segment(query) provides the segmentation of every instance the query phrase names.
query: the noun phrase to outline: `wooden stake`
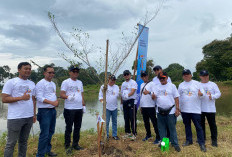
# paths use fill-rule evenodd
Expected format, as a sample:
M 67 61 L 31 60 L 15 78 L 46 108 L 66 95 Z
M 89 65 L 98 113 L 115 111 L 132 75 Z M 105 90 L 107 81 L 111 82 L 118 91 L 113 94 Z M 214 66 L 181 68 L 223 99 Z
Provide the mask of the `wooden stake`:
M 137 44 L 137 49 L 135 61 L 134 69 L 133 80 L 135 80 L 135 74 L 137 70 L 137 66 L 138 58 L 138 46 Z

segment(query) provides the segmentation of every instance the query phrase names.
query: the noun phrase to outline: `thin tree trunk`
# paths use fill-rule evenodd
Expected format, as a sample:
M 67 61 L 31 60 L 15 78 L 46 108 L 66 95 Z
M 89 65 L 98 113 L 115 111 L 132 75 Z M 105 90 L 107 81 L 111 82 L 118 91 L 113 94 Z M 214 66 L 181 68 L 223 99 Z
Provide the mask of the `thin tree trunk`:
M 108 80 L 107 76 L 108 60 L 108 50 L 109 40 L 107 40 L 106 43 L 106 55 L 105 70 L 105 79 L 103 91 L 103 119 L 106 123 L 106 96 L 107 86 Z M 105 143 L 107 138 L 106 135 L 106 124 L 102 126 L 104 126 L 103 136 L 104 140 L 104 144 Z

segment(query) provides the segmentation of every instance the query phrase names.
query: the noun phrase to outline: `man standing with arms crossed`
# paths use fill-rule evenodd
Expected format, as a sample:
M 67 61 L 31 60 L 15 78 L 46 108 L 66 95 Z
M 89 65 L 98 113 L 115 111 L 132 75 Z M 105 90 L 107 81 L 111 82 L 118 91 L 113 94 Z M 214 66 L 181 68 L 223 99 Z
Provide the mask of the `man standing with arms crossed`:
M 135 103 L 134 102 L 136 98 L 137 83 L 133 80 L 131 78 L 131 74 L 129 70 L 125 70 L 123 73 L 125 81 L 123 83 L 121 87 L 121 91 L 122 97 L 121 104 L 123 104 L 123 109 L 125 124 L 125 131 L 126 135 L 123 137 L 130 137 L 132 141 L 136 139 L 137 130 L 136 132 L 137 125 L 136 120 L 137 120 L 136 116 L 137 112 L 137 107 Z M 131 129 L 133 134 L 131 137 Z
M 109 140 L 109 128 L 110 116 L 112 119 L 112 135 L 114 140 L 119 140 L 119 137 L 117 135 L 117 117 L 118 109 L 117 111 L 118 105 L 117 99 L 119 95 L 119 88 L 116 84 L 115 86 L 116 77 L 114 75 L 110 75 L 109 78 L 106 94 L 106 123 L 107 137 Z M 104 85 L 102 85 L 99 92 L 99 99 L 103 104 L 103 91 Z
M 46 155 L 45 154 L 49 156 L 56 156 L 58 155 L 52 152 L 51 151 L 52 146 L 51 143 L 52 135 L 53 135 L 55 131 L 56 119 L 56 111 L 55 107 L 57 107 L 59 103 L 56 96 L 56 86 L 54 82 L 52 82 L 55 72 L 54 73 L 54 68 L 51 66 L 46 66 L 44 69 L 44 79 L 40 80 L 37 84 L 36 87 L 36 91 L 37 105 L 38 109 L 37 120 L 39 121 L 40 127 L 40 133 L 38 147 L 37 157 L 43 157 Z
M 35 83 L 29 80 L 28 79 L 31 74 L 31 65 L 27 62 L 22 62 L 18 64 L 18 70 L 19 76 L 15 78 L 8 80 L 5 84 L 2 91 L 2 103 L 8 103 L 8 109 L 7 124 L 8 132 L 7 141 L 4 154 L 4 157 L 13 157 L 14 147 L 18 140 L 18 157 L 26 157 L 27 147 L 27 142 L 31 128 L 34 122 L 36 122 L 35 96 Z
M 154 84 L 153 82 L 149 82 L 148 78 L 148 74 L 146 72 L 142 71 L 141 73 L 141 77 L 144 82 L 144 83 L 141 84 L 140 91 L 140 106 L 141 112 L 143 116 L 144 125 L 146 130 L 146 137 L 142 140 L 145 141 L 152 137 L 151 134 L 150 126 L 150 122 L 149 119 L 150 119 L 153 125 L 155 133 L 156 133 L 156 138 L 154 142 L 154 144 L 158 144 L 160 140 L 160 138 L 158 130 L 156 114 L 155 102 L 154 101 L 152 98 L 151 94 L 145 96 L 143 92 L 146 90 L 151 91 L 152 88 L 154 88 Z
M 206 95 L 203 96 L 201 100 L 201 125 L 203 129 L 204 135 L 204 139 L 206 139 L 205 124 L 205 117 L 206 117 L 210 128 L 211 136 L 212 146 L 217 147 L 217 129 L 215 117 L 216 111 L 215 100 L 219 98 L 221 95 L 221 93 L 217 85 L 213 82 L 209 81 L 209 75 L 208 71 L 204 70 L 203 69 L 200 73 L 201 84 L 206 94 Z
M 186 141 L 183 145 L 184 146 L 188 146 L 192 144 L 193 144 L 192 138 L 191 121 L 192 121 L 195 126 L 197 134 L 197 140 L 199 144 L 201 151 L 206 152 L 205 142 L 204 138 L 203 131 L 201 124 L 201 96 L 202 98 L 204 92 L 202 87 L 198 81 L 192 80 L 192 78 L 191 71 L 188 69 L 184 69 L 182 73 L 184 81 L 179 86 L 178 91 L 180 95 L 180 107 L 184 125 L 185 125 Z
M 79 71 L 80 69 L 76 66 L 71 66 L 69 69 L 69 73 L 70 77 L 62 82 L 60 94 L 61 98 L 65 99 L 63 116 L 64 115 L 66 125 L 65 134 L 65 147 L 67 155 L 72 153 L 72 148 L 77 150 L 81 150 L 83 149 L 80 145 L 79 147 L 80 132 L 82 121 L 83 112 L 85 112 L 86 108 L 85 106 L 83 92 L 84 92 L 83 87 L 83 85 L 81 81 L 77 79 L 79 75 Z M 72 127 L 74 123 L 73 140 L 72 147 L 71 149 L 70 147 L 71 139 Z

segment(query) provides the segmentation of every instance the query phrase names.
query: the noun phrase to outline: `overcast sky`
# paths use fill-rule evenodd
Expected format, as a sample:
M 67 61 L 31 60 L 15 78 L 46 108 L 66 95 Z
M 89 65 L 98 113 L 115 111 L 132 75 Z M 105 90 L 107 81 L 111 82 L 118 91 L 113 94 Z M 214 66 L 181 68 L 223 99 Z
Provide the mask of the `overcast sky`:
M 55 14 L 58 26 L 66 36 L 72 30 L 73 26 L 80 28 L 90 34 L 90 38 L 94 45 L 104 48 L 106 39 L 110 39 L 110 43 L 117 43 L 121 41 L 121 32 L 128 34 L 133 30 L 135 25 L 142 20 L 147 10 L 152 13 L 157 7 L 160 1 L 152 0 L 117 0 L 113 1 L 109 0 L 36 0 L 0 0 L 0 66 L 7 65 L 11 66 L 12 72 L 16 72 L 17 64 L 22 61 L 28 61 L 33 60 L 41 66 L 50 63 L 54 63 L 59 66 L 67 67 L 68 63 L 61 58 L 58 54 L 64 52 L 68 55 L 72 55 L 58 37 L 51 24 L 47 16 L 48 10 Z M 154 63 L 160 65 L 165 68 L 172 63 L 178 63 L 187 68 L 195 72 L 195 64 L 203 58 L 202 51 L 203 46 L 216 39 L 221 40 L 229 37 L 232 32 L 232 0 L 166 0 L 157 17 L 148 25 L 149 29 L 148 58 L 154 60 Z M 131 69 L 132 63 L 135 57 L 135 50 L 129 57 L 126 64 L 121 68 L 120 72 L 125 69 Z M 93 62 L 95 57 L 90 58 Z M 38 67 L 33 66 L 34 69 Z

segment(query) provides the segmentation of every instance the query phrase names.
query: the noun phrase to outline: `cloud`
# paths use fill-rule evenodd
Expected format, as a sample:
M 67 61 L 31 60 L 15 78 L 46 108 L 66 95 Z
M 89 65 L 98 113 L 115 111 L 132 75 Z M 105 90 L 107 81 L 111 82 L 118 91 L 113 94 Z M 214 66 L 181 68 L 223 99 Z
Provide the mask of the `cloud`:
M 7 29 L 1 28 L 0 29 L 0 33 L 5 36 L 14 40 L 26 40 L 32 44 L 34 44 L 30 46 L 36 46 L 42 48 L 46 46 L 50 38 L 49 30 L 47 27 L 35 25 L 16 25 L 14 24 L 9 26 L 11 27 Z

